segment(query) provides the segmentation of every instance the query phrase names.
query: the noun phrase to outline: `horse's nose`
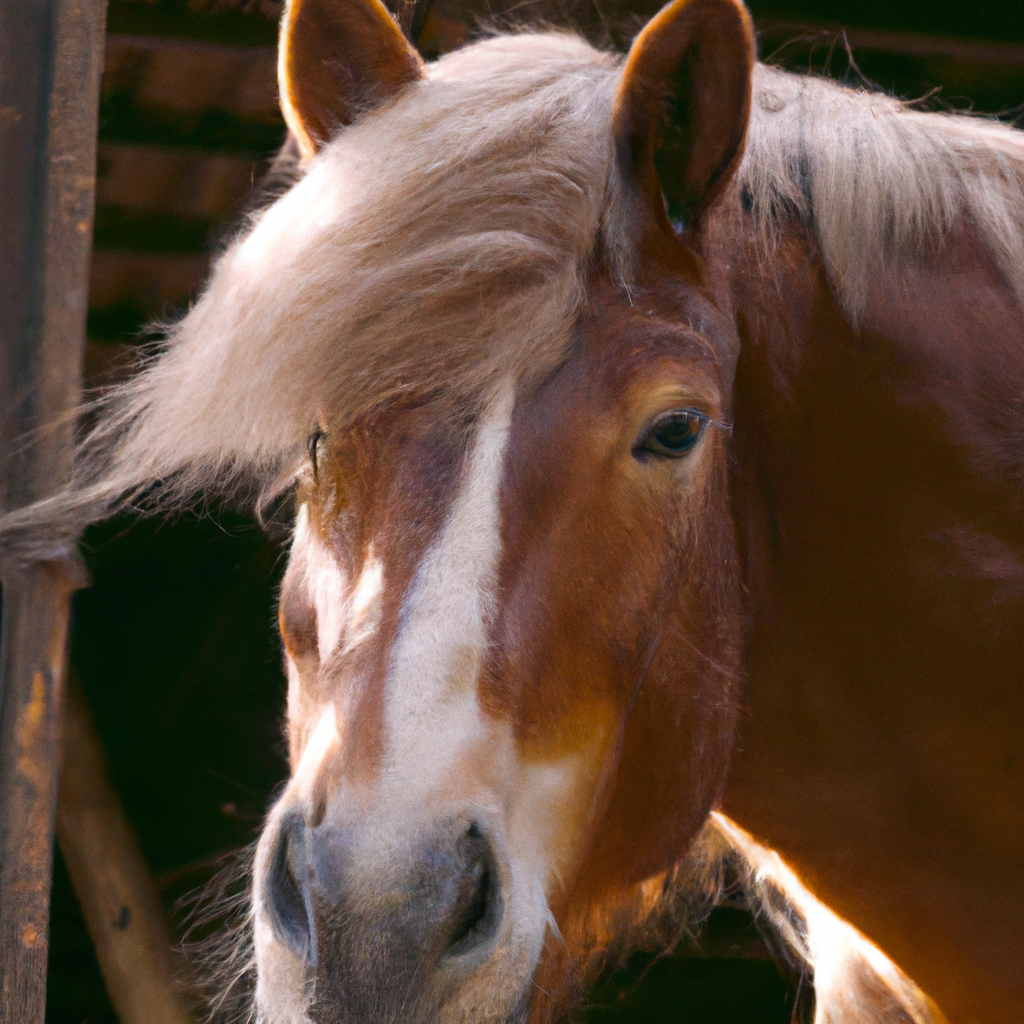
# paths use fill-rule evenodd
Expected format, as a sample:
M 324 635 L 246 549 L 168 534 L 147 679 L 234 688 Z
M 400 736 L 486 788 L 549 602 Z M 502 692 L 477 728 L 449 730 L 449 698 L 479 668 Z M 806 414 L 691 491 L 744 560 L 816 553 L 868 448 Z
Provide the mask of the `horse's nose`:
M 352 870 L 351 875 L 364 881 L 352 883 L 348 877 L 350 843 L 328 828 L 308 828 L 297 813 L 283 816 L 265 879 L 265 904 L 277 936 L 306 964 L 314 968 L 321 957 L 337 965 L 356 938 L 359 946 L 368 941 L 378 950 L 393 949 L 404 962 L 417 961 L 421 970 L 475 950 L 497 932 L 502 910 L 499 873 L 491 843 L 478 822 L 444 827 L 428 844 L 414 844 L 405 868 L 380 864 L 379 889 L 375 883 L 376 871 Z M 337 923 L 344 921 L 347 934 L 341 934 Z
M 496 928 L 501 908 L 498 873 L 491 846 L 479 825 L 473 822 L 459 838 L 449 872 L 450 878 L 447 886 L 449 907 L 442 912 L 441 937 L 446 940 L 445 951 L 454 955 L 467 952 L 491 935 Z
M 275 842 L 265 883 L 265 901 L 271 922 L 280 939 L 302 960 L 312 964 L 316 963 L 316 937 L 311 904 L 311 867 L 306 848 L 306 829 L 302 818 L 294 813 L 286 813 L 282 819 Z

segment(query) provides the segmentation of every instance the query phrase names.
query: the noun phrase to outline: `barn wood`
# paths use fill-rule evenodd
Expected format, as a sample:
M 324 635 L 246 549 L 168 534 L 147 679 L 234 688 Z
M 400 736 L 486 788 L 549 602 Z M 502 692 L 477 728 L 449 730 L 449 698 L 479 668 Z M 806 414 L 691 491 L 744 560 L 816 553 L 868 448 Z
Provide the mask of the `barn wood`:
M 9 508 L 45 496 L 65 477 L 64 451 L 71 427 L 65 415 L 78 399 L 84 340 L 94 182 L 99 77 L 102 65 L 106 0 L 0 0 L 0 237 L 0 264 L 5 269 L 0 290 L 0 506 Z M 44 1021 L 49 906 L 60 722 L 70 595 L 84 577 L 76 552 L 68 552 L 45 563 L 2 568 L 2 619 L 0 623 L 0 1020 L 34 1024 Z M 16 442 L 28 433 L 36 439 L 30 446 Z M 60 424 L 41 433 L 43 425 Z
M 175 985 L 177 969 L 163 912 L 137 838 L 126 817 L 119 798 L 108 779 L 104 752 L 80 682 L 72 670 L 68 675 L 63 718 L 62 762 L 57 811 L 57 838 L 93 942 L 105 984 L 121 1024 L 192 1024 L 184 990 Z
M 916 58 L 945 58 L 964 63 L 1015 66 L 1024 66 L 1024 45 L 986 40 L 976 40 L 937 36 L 928 34 L 853 27 L 831 22 L 821 23 L 759 18 L 757 22 L 758 33 L 762 40 L 771 40 L 773 44 L 784 43 L 794 39 L 831 41 L 844 35 L 851 48 Z

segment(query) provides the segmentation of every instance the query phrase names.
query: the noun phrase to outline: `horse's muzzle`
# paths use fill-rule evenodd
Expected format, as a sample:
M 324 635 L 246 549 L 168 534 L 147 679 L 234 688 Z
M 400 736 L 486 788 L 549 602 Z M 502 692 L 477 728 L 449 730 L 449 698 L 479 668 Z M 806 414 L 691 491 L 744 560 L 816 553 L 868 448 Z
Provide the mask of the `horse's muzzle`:
M 447 991 L 489 955 L 500 928 L 503 909 L 499 867 L 484 828 L 477 821 L 449 820 L 427 840 L 415 841 L 399 853 L 378 853 L 380 863 L 368 864 L 345 835 L 325 824 L 309 827 L 298 813 L 284 813 L 264 877 L 264 904 L 276 936 L 302 961 L 312 985 L 311 1019 L 319 1022 L 392 1020 L 402 1007 L 442 1004 Z

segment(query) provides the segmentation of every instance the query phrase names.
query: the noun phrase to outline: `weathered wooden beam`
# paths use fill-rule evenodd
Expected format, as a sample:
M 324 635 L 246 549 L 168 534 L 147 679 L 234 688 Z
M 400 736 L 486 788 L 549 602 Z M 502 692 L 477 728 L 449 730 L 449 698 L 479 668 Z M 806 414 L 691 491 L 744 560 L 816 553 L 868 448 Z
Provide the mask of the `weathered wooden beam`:
M 817 23 L 759 18 L 756 24 L 760 37 L 777 41 L 802 40 L 831 42 L 844 36 L 852 48 L 907 57 L 924 58 L 940 57 L 966 63 L 1014 66 L 1024 66 L 1024 45 L 986 40 L 934 36 L 926 34 L 844 26 L 838 23 Z
M 66 647 L 67 607 L 73 584 L 58 568 L 38 566 L 4 579 L 2 648 L 0 664 L 4 687 L 0 740 L 0 1020 L 29 1024 L 42 1024 L 44 1018 L 49 904 L 60 710 Z
M 106 0 L 0 0 L 0 267 L 0 509 L 24 504 L 53 491 L 66 476 L 66 449 L 71 426 L 66 415 L 78 399 L 84 339 L 98 103 Z M 43 1023 L 61 696 L 66 654 L 68 602 L 82 575 L 75 552 L 55 552 L 52 561 L 25 566 L 1 565 L 2 603 L 0 610 L 0 1021 L 22 1024 Z M 31 431 L 34 441 L 27 445 L 17 441 Z
M 203 254 L 209 252 L 215 240 L 216 222 L 209 218 L 181 216 L 158 210 L 137 211 L 121 207 L 97 207 L 95 220 L 94 243 L 97 250 L 104 250 L 152 253 L 191 254 Z
M 170 940 L 157 893 L 135 834 L 127 820 L 118 797 L 108 781 L 104 752 L 80 684 L 73 673 L 69 675 L 63 715 L 62 763 L 57 810 L 57 837 L 92 940 L 106 988 L 122 1024 L 192 1024 L 184 993 L 177 985 Z
M 247 47 L 233 44 L 153 36 L 110 35 L 107 40 L 101 100 L 100 143 L 170 147 L 198 151 L 246 154 L 254 159 L 267 158 L 280 147 L 285 131 L 277 103 L 276 52 L 272 46 Z
M 184 36 L 144 34 L 110 30 L 107 34 L 107 53 L 124 49 L 154 52 L 170 51 L 175 53 L 196 52 L 216 60 L 225 58 L 241 56 L 247 59 L 268 61 L 276 67 L 277 48 L 273 42 L 252 42 L 199 38 Z M 268 38 L 272 38 L 269 33 L 274 30 L 268 29 Z
M 119 36 L 163 37 L 194 42 L 246 47 L 267 46 L 276 48 L 278 23 L 284 0 L 219 0 L 207 3 L 175 3 L 171 0 L 111 0 L 108 29 Z M 384 0 L 409 37 L 415 39 L 421 27 L 431 0 Z M 473 9 L 473 17 L 484 12 L 478 1 Z
M 110 0 L 108 31 L 119 34 L 157 36 L 248 46 L 276 46 L 279 5 L 242 0 L 238 2 L 196 3 L 175 2 L 171 0 Z
M 118 251 L 101 251 L 94 254 L 89 321 L 90 336 L 121 341 L 129 340 L 155 316 L 166 315 L 170 310 L 183 304 L 203 282 L 209 266 L 209 258 L 200 254 L 163 253 L 159 254 Z

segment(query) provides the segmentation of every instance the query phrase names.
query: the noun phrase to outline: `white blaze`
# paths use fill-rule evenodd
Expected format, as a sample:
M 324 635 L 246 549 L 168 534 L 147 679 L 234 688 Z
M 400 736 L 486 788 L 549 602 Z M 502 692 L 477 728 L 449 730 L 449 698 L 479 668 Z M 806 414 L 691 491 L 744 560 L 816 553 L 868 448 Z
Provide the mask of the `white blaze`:
M 487 635 L 487 621 L 491 611 L 496 571 L 500 554 L 500 484 L 515 391 L 508 385 L 495 398 L 480 422 L 460 485 L 445 525 L 419 566 L 404 605 L 399 635 L 394 648 L 387 686 L 385 771 L 404 783 L 419 782 L 432 789 L 462 751 L 481 740 L 486 729 L 477 700 L 477 683 Z
M 511 722 L 483 714 L 478 689 L 496 598 L 497 571 L 502 553 L 500 491 L 515 393 L 510 383 L 498 392 L 479 420 L 447 518 L 419 564 L 403 602 L 384 687 L 384 746 L 381 767 L 369 795 L 342 783 L 331 797 L 351 855 L 348 883 L 372 892 L 379 876 L 408 871 L 414 834 L 432 835 L 438 821 L 458 812 L 484 825 L 498 862 L 504 909 L 501 926 L 482 964 L 445 967 L 459 977 L 457 999 L 444 1005 L 438 1024 L 476 1024 L 507 1019 L 536 965 L 549 927 L 557 931 L 548 904 L 548 890 L 557 883 L 566 851 L 566 810 L 586 805 L 592 765 L 605 737 L 598 729 L 590 748 L 561 754 L 544 761 L 521 762 Z M 332 587 L 309 574 L 319 613 L 323 599 L 341 606 L 322 618 L 330 635 L 320 636 L 325 651 L 348 650 L 376 633 L 388 572 L 371 550 L 358 580 Z M 257 899 L 258 1000 L 269 1023 L 308 1024 L 298 1011 L 266 1012 L 283 988 L 298 1007 L 303 974 L 288 949 L 276 942 Z M 308 795 L 325 761 L 340 743 L 333 704 L 315 720 L 294 778 L 267 828 L 269 836 L 289 799 Z M 261 841 L 261 870 L 271 846 Z

